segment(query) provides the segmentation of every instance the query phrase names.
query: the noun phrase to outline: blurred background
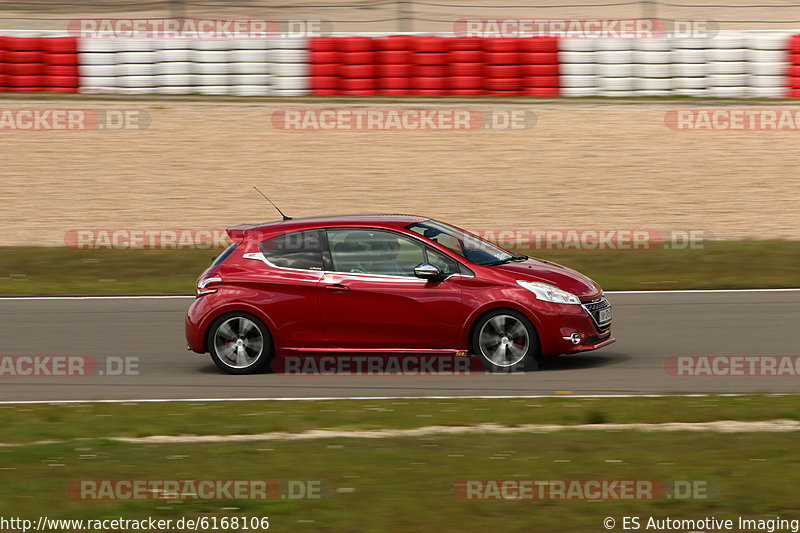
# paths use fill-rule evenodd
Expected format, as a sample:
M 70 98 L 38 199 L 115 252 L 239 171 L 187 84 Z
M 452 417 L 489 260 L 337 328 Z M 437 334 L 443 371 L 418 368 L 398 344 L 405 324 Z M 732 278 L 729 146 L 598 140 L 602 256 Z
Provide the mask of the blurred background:
M 332 0 L 308 0 L 273 2 L 258 0 L 236 0 L 229 2 L 209 0 L 169 0 L 134 2 L 127 0 L 80 0 L 67 2 L 57 1 L 5 1 L 0 3 L 4 29 L 63 29 L 68 21 L 78 18 L 167 18 L 176 17 L 199 18 L 266 18 L 274 20 L 323 20 L 331 22 L 336 32 L 392 32 L 397 31 L 450 32 L 455 20 L 467 18 L 608 19 L 656 18 L 667 20 L 713 20 L 726 29 L 789 29 L 800 22 L 800 7 L 792 0 L 775 0 L 768 2 L 749 0 L 684 0 L 674 1 L 640 0 L 544 0 L 540 2 L 513 0 L 374 0 L 354 1 Z

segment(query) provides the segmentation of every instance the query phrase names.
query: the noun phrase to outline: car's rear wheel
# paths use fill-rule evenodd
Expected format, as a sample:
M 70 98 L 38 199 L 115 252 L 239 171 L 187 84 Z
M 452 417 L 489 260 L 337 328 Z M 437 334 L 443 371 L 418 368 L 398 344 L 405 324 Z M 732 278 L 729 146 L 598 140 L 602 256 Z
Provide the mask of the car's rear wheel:
M 472 348 L 481 359 L 486 370 L 492 372 L 509 372 L 538 370 L 539 341 L 534 326 L 525 316 L 518 312 L 510 309 L 500 309 L 490 312 L 480 317 L 473 328 L 472 337 Z
M 267 327 L 261 320 L 251 314 L 240 312 L 233 312 L 220 316 L 214 321 L 209 329 L 208 338 L 208 348 L 212 358 L 217 366 L 228 374 L 251 374 L 265 371 L 269 365 L 272 354 L 272 340 Z

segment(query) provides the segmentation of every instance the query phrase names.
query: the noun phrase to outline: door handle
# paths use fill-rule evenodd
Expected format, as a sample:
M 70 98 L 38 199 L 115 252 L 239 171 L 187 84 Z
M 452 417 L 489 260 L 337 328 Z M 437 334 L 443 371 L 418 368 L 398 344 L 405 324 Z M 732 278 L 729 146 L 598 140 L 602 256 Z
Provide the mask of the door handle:
M 324 289 L 334 292 L 346 292 L 350 290 L 349 287 L 346 286 L 342 284 L 335 284 L 326 285 Z

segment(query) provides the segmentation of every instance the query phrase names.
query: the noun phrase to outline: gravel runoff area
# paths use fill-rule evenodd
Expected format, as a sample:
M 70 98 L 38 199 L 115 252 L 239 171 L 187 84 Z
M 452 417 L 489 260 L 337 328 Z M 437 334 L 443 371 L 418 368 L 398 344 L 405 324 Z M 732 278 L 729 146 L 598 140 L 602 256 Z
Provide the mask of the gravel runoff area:
M 312 2 L 285 2 L 273 6 L 263 0 L 240 0 L 229 5 L 188 0 L 184 2 L 153 2 L 135 3 L 128 0 L 81 0 L 76 2 L 45 5 L 41 2 L 17 3 L 2 11 L 2 27 L 21 29 L 65 29 L 71 19 L 125 18 L 148 19 L 181 16 L 200 18 L 255 18 L 275 20 L 317 20 L 331 21 L 325 27 L 338 32 L 390 32 L 395 31 L 448 32 L 454 30 L 454 22 L 461 19 L 612 19 L 657 18 L 702 21 L 710 21 L 724 29 L 800 29 L 800 10 L 794 0 L 772 0 L 767 5 L 749 0 L 727 0 L 720 2 L 709 0 L 664 4 L 655 2 L 619 1 L 610 3 L 602 0 L 550 0 L 544 3 L 527 0 L 482 0 L 466 2 L 459 0 L 415 3 L 368 0 L 316 0 Z M 411 22 L 397 20 L 404 17 L 413 18 Z
M 583 101 L 512 102 L 420 100 L 415 103 L 288 101 L 41 99 L 2 99 L 2 109 L 50 109 L 137 110 L 149 113 L 150 125 L 141 130 L 41 131 L 0 130 L 0 196 L 2 200 L 0 245 L 63 245 L 66 231 L 89 228 L 113 229 L 222 228 L 235 224 L 277 219 L 277 214 L 251 187 L 258 184 L 289 216 L 365 212 L 402 212 L 432 216 L 471 229 L 612 229 L 707 230 L 718 238 L 800 238 L 797 131 L 674 131 L 663 122 L 670 109 L 703 107 L 703 103 L 682 101 L 615 102 Z M 273 128 L 271 116 L 276 111 L 314 107 L 363 108 L 461 108 L 497 115 L 523 109 L 536 114 L 524 129 L 453 131 L 287 131 Z M 706 106 L 746 108 L 785 104 L 704 102 Z

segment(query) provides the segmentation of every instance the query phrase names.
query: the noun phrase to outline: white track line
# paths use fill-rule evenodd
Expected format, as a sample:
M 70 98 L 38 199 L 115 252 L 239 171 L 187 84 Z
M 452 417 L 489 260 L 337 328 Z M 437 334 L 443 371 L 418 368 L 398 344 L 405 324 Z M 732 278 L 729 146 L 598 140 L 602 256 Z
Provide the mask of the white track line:
M 556 393 L 547 395 L 521 395 L 499 396 L 478 395 L 466 396 L 365 396 L 343 397 L 265 397 L 243 398 L 222 398 L 128 399 L 70 400 L 20 400 L 0 401 L 0 405 L 24 405 L 47 404 L 53 405 L 66 404 L 90 404 L 157 403 L 220 402 L 273 401 L 365 401 L 388 400 L 419 400 L 432 399 L 436 400 L 471 399 L 545 399 L 549 398 L 572 399 L 640 398 L 657 398 L 686 397 L 690 398 L 716 396 L 725 397 L 735 397 L 747 395 L 742 393 L 722 393 L 718 394 L 710 393 L 662 394 L 589 394 L 577 395 Z M 793 393 L 772 393 L 758 395 L 777 397 L 797 395 Z
M 136 296 L 93 295 L 90 296 L 0 296 L 0 302 L 9 301 L 36 300 L 107 300 L 152 299 L 194 299 L 195 295 L 182 295 Z M 620 294 L 636 294 L 640 295 L 655 294 L 691 294 L 695 293 L 699 294 L 716 293 L 744 293 L 763 292 L 767 293 L 780 292 L 800 292 L 800 288 L 765 288 L 763 289 L 710 289 L 688 290 L 660 290 L 606 291 L 605 294 L 613 295 Z

